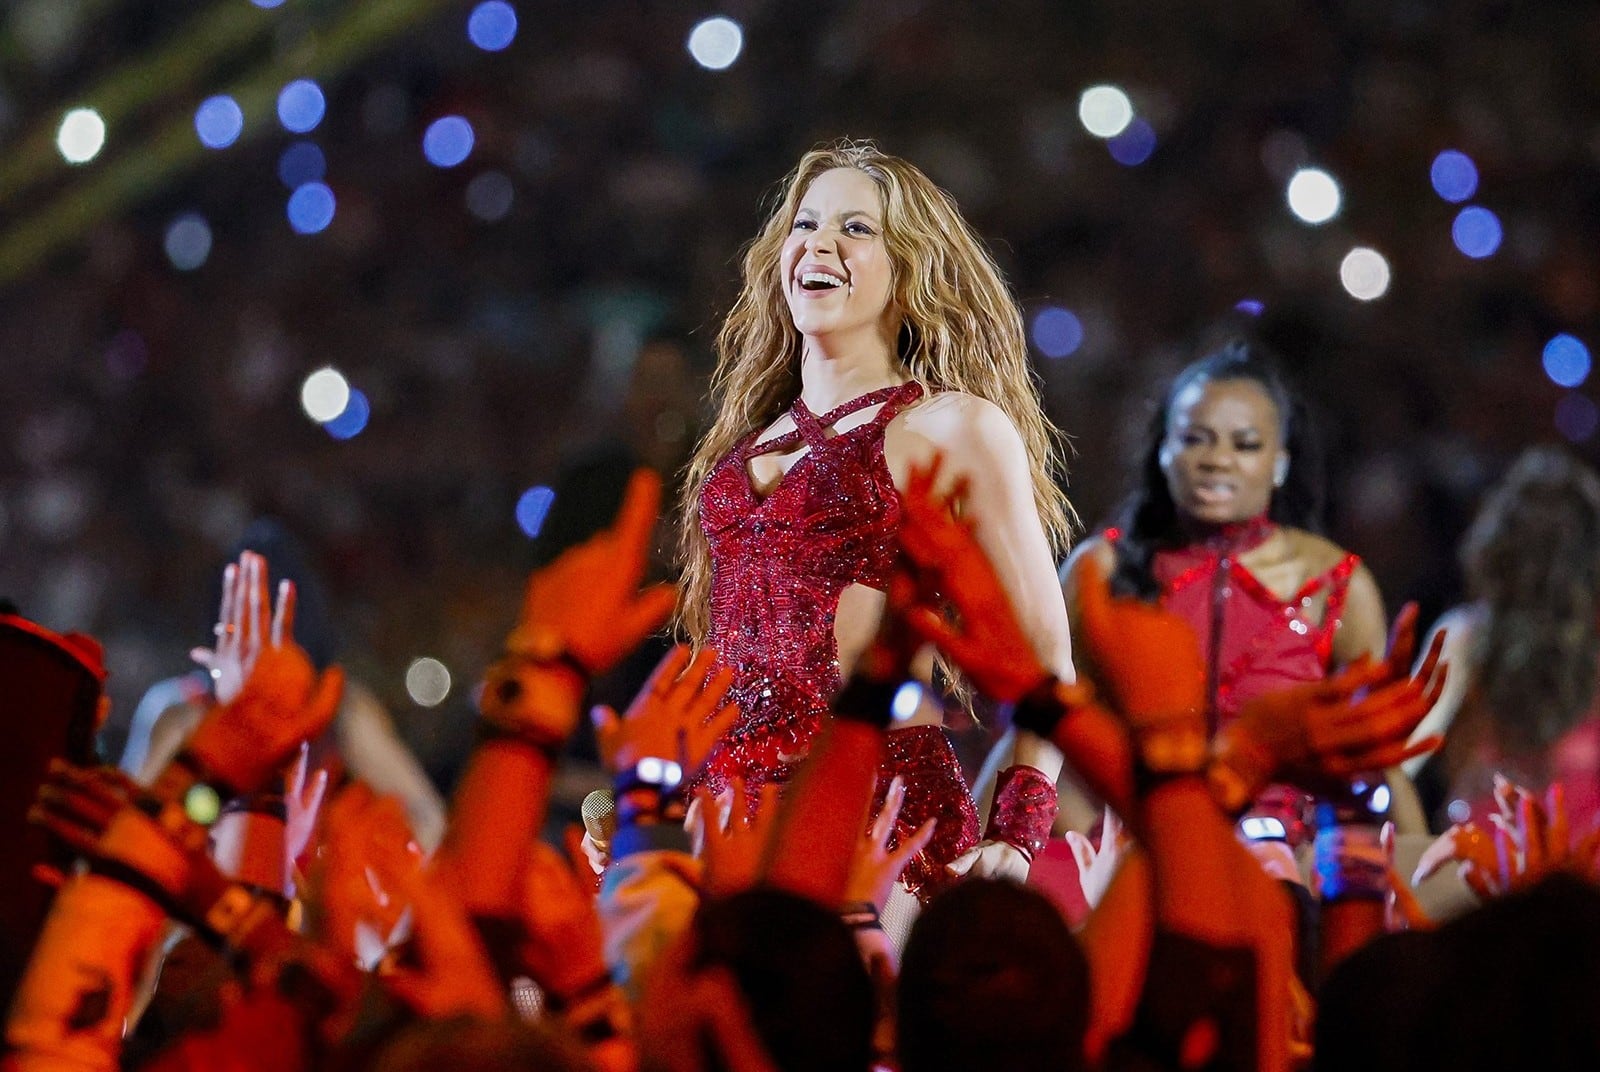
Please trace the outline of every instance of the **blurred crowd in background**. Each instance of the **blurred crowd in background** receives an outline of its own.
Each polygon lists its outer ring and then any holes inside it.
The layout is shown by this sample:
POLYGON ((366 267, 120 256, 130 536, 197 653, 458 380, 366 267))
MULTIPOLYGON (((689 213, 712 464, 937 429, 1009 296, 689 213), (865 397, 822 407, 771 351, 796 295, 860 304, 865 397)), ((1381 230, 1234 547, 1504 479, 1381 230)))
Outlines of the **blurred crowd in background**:
MULTIPOLYGON (((737 286, 737 258, 777 180, 807 146, 843 136, 874 138, 948 188, 991 245, 1025 307, 1048 412, 1075 443, 1069 492, 1089 527, 1105 522, 1127 488, 1131 454, 1166 377, 1223 333, 1250 329, 1274 347, 1313 406, 1328 455, 1331 535, 1370 563, 1391 608, 1417 598, 1426 619, 1460 597, 1452 551, 1482 491, 1523 446, 1553 440, 1600 461, 1587 344, 1600 341, 1599 10, 1592 4, 1511 0, 1181 3, 920 0, 569 4, 306 0, 20 0, 0 19, 0 335, 5 401, 0 453, 0 592, 47 626, 104 638, 115 706, 106 746, 113 757, 140 693, 209 639, 218 569, 253 517, 276 516, 303 540, 326 585, 340 661, 383 700, 431 773, 448 786, 471 738, 471 686, 514 615, 528 566, 608 519, 632 459, 675 475, 701 424, 712 336, 737 286), (139 93, 84 163, 66 163, 69 109, 109 107, 148 56, 196 53, 228 33, 233 43, 139 93), (215 99, 236 82, 271 78, 278 87, 309 77, 317 90, 241 102, 239 130, 215 99), (1095 135, 1087 89, 1112 88, 1131 109, 1112 138, 1095 135), (1330 203, 1291 206, 1285 191, 1304 168, 1335 180, 1330 203), (332 368, 337 406, 319 424, 308 378, 332 368), (1340 269, 1357 246, 1378 253, 1383 271, 1353 280, 1340 269)), ((675 539, 669 518, 660 533, 664 574, 675 539)))

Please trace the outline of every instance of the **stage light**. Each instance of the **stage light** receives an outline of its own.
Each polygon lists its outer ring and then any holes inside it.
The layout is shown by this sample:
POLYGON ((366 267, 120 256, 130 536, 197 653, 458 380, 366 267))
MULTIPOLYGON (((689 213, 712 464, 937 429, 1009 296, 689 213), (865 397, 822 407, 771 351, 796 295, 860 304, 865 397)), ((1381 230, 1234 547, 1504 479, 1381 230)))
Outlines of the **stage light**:
POLYGON ((518 27, 517 15, 511 5, 503 0, 486 0, 474 8, 468 19, 468 36, 473 44, 484 51, 497 52, 509 47, 516 35, 518 27))
POLYGON ((292 191, 308 183, 319 182, 325 178, 327 167, 325 155, 318 145, 309 141, 296 141, 288 146, 280 155, 277 166, 277 173, 282 183, 292 191))
POLYGON ((282 6, 285 0, 251 0, 253 5, 263 9, 274 9, 282 6))
POLYGON ((1108 140, 1108 150, 1113 159, 1125 166, 1131 167, 1140 165, 1147 161, 1155 150, 1157 141, 1153 127, 1141 118, 1135 118, 1124 131, 1108 140))
POLYGON ((1571 393, 1564 396, 1557 404, 1555 415, 1555 423, 1558 430, 1564 437, 1575 444, 1589 441, 1600 428, 1600 412, 1593 401, 1581 394, 1571 393))
POLYGON ((515 515, 518 526, 527 537, 532 538, 538 537, 555 497, 554 490, 546 486, 534 486, 522 493, 516 504, 515 515))
POLYGON ((64 116, 58 129, 57 140, 58 149, 65 160, 72 164, 84 164, 94 159, 103 148, 106 136, 106 126, 100 115, 92 108, 83 107, 70 110, 64 116))
POLYGON ((405 676, 405 685, 409 696, 417 704, 424 707, 435 707, 448 697, 452 682, 448 668, 436 658, 424 656, 414 660, 407 669, 405 676))
POLYGON ((1259 317, 1264 313, 1265 307, 1263 302, 1253 299, 1243 299, 1235 304, 1234 309, 1239 312, 1252 317, 1259 317))
POLYGON ((351 389, 345 377, 331 366, 325 366, 311 373, 303 382, 301 390, 301 404, 308 417, 321 425, 342 415, 350 401, 351 389))
POLYGON ((1477 190, 1479 179, 1475 163, 1465 154, 1456 150, 1445 150, 1435 157, 1430 168, 1430 179, 1434 190, 1444 200, 1454 203, 1464 202, 1472 197, 1477 190))
POLYGON ((1543 348, 1542 362, 1545 373, 1553 383, 1566 388, 1574 388, 1580 385, 1588 378, 1592 366, 1591 355, 1587 346, 1574 336, 1562 333, 1551 338, 1543 348))
POLYGON ((738 22, 723 16, 717 16, 700 21, 693 27, 687 40, 687 48, 694 61, 703 68, 716 71, 725 70, 736 62, 742 51, 744 37, 742 28, 738 22))
POLYGON ((468 120, 461 116, 451 115, 436 120, 427 127, 423 140, 423 151, 427 160, 436 167, 443 168, 455 167, 467 159, 474 147, 475 137, 473 129, 468 120))
POLYGON ((233 145, 242 132, 244 119, 242 110, 235 99, 227 95, 217 95, 204 100, 197 109, 195 116, 195 126, 198 138, 205 147, 212 149, 222 149, 233 145))
POLYGON ((336 212, 336 199, 328 186, 318 181, 298 186, 290 195, 287 206, 287 214, 291 226, 296 233, 304 235, 320 233, 330 225, 336 212))
POLYGON ((1500 247, 1503 237, 1503 229, 1498 217, 1491 211, 1480 206, 1468 206, 1458 213, 1452 225, 1452 239, 1459 251, 1471 258, 1482 259, 1493 255, 1500 247))
POLYGON ((1103 139, 1115 138, 1126 130, 1133 121, 1134 113, 1131 101, 1122 89, 1113 85, 1103 84, 1089 87, 1080 96, 1078 112, 1081 123, 1090 134, 1103 139))
POLYGON ((285 129, 293 133, 307 133, 316 128, 324 117, 326 105, 322 90, 316 83, 308 79, 300 79, 288 83, 280 92, 277 103, 277 112, 280 122, 285 129))
POLYGON ((512 180, 501 171, 488 171, 474 177, 466 188, 465 197, 468 211, 477 218, 486 222, 496 222, 508 216, 514 201, 514 189, 512 180))
POLYGON ((1327 171, 1317 168, 1302 168, 1294 173, 1286 187, 1286 199, 1293 214, 1303 222, 1313 225, 1320 225, 1333 219, 1340 212, 1342 196, 1338 182, 1327 171))
POLYGON ((343 410, 335 417, 323 423, 324 430, 334 439, 342 441, 349 440, 360 434, 368 425, 371 413, 370 403, 366 395, 358 389, 352 388, 349 393, 349 398, 343 410))
POLYGON ((1347 254, 1341 263, 1339 271, 1341 282, 1348 293, 1353 297, 1363 301, 1371 301, 1381 297, 1387 292, 1391 281, 1391 274, 1388 262, 1379 252, 1366 247, 1356 247, 1347 254))
POLYGON ((182 271, 191 271, 205 264, 211 250, 213 239, 211 230, 206 220, 197 213, 187 213, 176 218, 169 224, 164 237, 164 249, 173 266, 182 271))
POLYGON ((1055 306, 1047 306, 1034 315, 1031 332, 1034 345, 1044 357, 1061 358, 1071 355, 1080 347, 1084 339, 1083 327, 1078 317, 1067 309, 1055 306))

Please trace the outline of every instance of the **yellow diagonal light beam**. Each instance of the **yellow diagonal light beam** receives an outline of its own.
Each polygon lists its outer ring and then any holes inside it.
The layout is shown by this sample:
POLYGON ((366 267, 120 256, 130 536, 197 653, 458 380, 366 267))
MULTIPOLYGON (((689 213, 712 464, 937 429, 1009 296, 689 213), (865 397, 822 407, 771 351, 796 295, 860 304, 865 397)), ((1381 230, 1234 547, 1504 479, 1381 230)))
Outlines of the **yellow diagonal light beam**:
MULTIPOLYGON (((173 178, 198 165, 211 152, 200 145, 189 116, 169 121, 137 149, 107 166, 83 174, 82 180, 46 207, 31 214, 0 236, 0 285, 13 283, 57 250, 80 237, 97 222, 164 188, 173 178)), ((297 66, 294 75, 326 78, 337 74, 379 46, 426 19, 456 0, 368 0, 354 5, 346 15, 317 33, 305 61, 297 66)), ((274 101, 286 74, 269 66, 225 89, 238 101, 247 118, 238 145, 273 130, 274 101)))

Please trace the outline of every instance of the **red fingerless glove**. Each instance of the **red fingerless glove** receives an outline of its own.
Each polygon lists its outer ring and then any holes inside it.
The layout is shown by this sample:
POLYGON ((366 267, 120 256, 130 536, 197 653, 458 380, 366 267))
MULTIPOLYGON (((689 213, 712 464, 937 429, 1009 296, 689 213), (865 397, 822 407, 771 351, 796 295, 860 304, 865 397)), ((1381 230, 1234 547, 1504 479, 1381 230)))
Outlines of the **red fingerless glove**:
POLYGON ((1005 842, 1018 849, 1030 862, 1043 851, 1050 836, 1058 809, 1058 793, 1053 781, 1036 768, 1023 764, 1008 767, 999 774, 985 840, 1005 842))

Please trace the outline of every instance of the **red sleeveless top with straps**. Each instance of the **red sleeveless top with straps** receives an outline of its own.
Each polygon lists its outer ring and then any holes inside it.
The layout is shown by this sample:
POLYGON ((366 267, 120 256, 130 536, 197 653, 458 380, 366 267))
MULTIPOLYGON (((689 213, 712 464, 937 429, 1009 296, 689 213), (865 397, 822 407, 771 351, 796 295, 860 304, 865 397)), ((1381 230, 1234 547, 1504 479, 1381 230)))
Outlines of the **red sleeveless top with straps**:
MULTIPOLYGON (((789 411, 797 430, 764 442, 753 432, 714 468, 700 492, 700 522, 711 551, 710 627, 706 641, 735 672, 729 698, 739 706, 739 718, 711 754, 702 781, 718 792, 736 775, 752 787, 786 780, 811 743, 841 682, 834 624, 841 593, 853 583, 883 589, 895 558, 901 507, 883 452, 884 429, 899 412, 922 397, 921 386, 909 383, 866 394, 818 417, 799 399, 789 411), (764 498, 755 491, 748 474, 748 459, 763 454, 788 452, 808 447, 764 498), (859 426, 835 433, 829 429, 845 416, 881 403, 879 411, 859 426)), ((930 817, 939 819, 934 841, 906 872, 914 890, 936 885, 941 866, 977 842, 977 816, 956 758, 941 727, 923 726, 890 732, 877 790, 880 804, 891 776, 903 775, 908 788, 895 833, 906 837, 930 817)))
POLYGON ((1361 559, 1350 553, 1328 570, 1311 579, 1286 601, 1267 588, 1238 559, 1267 540, 1278 528, 1270 519, 1262 518, 1228 527, 1210 539, 1177 549, 1156 552, 1151 571, 1162 592, 1162 605, 1187 620, 1196 631, 1210 671, 1211 703, 1215 727, 1229 722, 1248 700, 1286 686, 1324 678, 1331 668, 1333 640, 1348 593, 1350 579, 1361 559), (1320 618, 1311 617, 1319 602, 1323 605, 1320 618))

